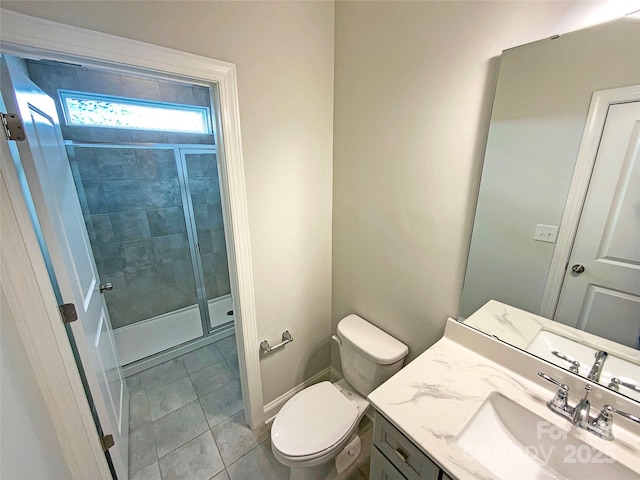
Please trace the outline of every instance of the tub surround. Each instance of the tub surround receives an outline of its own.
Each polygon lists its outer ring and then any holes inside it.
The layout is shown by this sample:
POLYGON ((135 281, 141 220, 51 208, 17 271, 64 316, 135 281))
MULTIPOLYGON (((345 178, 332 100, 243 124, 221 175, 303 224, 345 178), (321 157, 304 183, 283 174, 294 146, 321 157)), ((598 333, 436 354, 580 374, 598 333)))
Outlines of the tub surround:
POLYGON ((578 429, 549 410, 545 403, 554 396, 556 388, 537 376, 541 371, 570 386, 569 403, 572 407, 583 396, 585 384, 590 383, 593 389, 590 397, 593 416, 607 403, 622 411, 638 413, 638 404, 599 386, 462 324, 450 318, 447 323, 444 337, 394 376, 370 394, 368 398, 374 407, 422 451, 455 479, 494 479, 499 478, 464 451, 458 443, 458 438, 468 423, 492 393, 499 393, 554 425, 564 432, 571 432, 578 440, 606 453, 620 463, 640 475, 640 425, 616 417, 614 428, 616 437, 615 441, 605 441, 586 431, 578 429))

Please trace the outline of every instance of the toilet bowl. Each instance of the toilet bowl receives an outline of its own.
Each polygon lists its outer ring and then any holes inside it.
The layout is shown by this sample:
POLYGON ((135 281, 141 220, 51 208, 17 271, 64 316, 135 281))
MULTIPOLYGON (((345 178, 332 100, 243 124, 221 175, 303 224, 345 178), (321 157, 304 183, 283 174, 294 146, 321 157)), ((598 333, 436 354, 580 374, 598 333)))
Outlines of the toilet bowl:
POLYGON ((338 324, 337 335, 333 337, 339 344, 342 367, 345 378, 334 384, 326 381, 308 387, 288 400, 276 416, 271 429, 271 441, 273 454, 279 462, 291 468, 291 479, 324 480, 337 478, 355 462, 360 452, 360 440, 357 434, 358 425, 370 405, 364 397, 401 368, 409 349, 405 345, 356 315, 349 315, 338 324))

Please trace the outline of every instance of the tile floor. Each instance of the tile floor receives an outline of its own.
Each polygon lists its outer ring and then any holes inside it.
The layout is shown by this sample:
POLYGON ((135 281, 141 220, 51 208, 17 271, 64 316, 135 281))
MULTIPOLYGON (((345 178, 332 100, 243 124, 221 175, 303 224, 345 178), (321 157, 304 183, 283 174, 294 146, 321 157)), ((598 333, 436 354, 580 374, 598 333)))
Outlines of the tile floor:
MULTIPOLYGON (((252 431, 245 425, 235 341, 232 336, 127 378, 130 394, 130 434, 129 473, 132 480, 288 480, 290 470, 278 462, 272 455, 268 431, 265 427, 252 431)), ((348 476, 349 480, 362 480, 367 479, 371 438, 371 423, 366 421, 361 426, 363 451, 352 473, 348 476)))

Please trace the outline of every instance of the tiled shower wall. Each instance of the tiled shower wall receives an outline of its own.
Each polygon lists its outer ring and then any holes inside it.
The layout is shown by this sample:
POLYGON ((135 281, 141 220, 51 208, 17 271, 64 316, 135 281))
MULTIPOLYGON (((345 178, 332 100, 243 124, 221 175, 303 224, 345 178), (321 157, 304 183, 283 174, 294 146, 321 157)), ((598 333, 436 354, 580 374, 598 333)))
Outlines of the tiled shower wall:
MULTIPOLYGON (((105 295, 113 327, 117 328, 197 303, 195 284, 174 150, 158 148, 75 147, 67 147, 71 165, 101 281, 113 283, 114 289, 105 295)), ((136 77, 106 73, 63 64, 28 62, 29 70, 33 80, 55 100, 59 110, 57 88, 208 106, 208 89, 136 77)), ((215 153, 187 154, 187 165, 208 299, 230 293, 217 167, 215 153)), ((131 142, 162 143, 213 144, 213 137, 208 135, 155 132, 84 127, 61 127, 66 140, 114 142, 124 145, 131 142)))

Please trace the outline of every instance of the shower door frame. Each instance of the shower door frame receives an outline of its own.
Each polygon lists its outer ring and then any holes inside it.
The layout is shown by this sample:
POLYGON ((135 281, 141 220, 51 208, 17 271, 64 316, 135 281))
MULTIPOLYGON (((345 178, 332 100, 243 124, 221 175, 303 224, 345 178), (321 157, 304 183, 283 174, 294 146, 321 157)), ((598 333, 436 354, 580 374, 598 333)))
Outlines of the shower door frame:
MULTIPOLYGON (((226 239, 231 284, 234 300, 235 325, 245 417, 247 423, 252 429, 262 425, 265 419, 258 347, 259 342, 255 308, 246 187, 241 140, 236 68, 234 64, 129 39, 28 16, 3 9, 0 18, 1 52, 24 58, 37 60, 44 59, 71 63, 135 74, 143 74, 204 86, 211 88, 213 113, 221 130, 215 134, 221 180, 224 177, 221 194, 227 197, 232 239, 226 239)), ((83 418, 73 415, 62 400, 62 394, 44 399, 51 411, 57 411, 60 422, 55 425, 66 425, 64 429, 56 428, 60 441, 70 451, 91 456, 99 466, 104 462, 97 437, 90 442, 92 446, 88 451, 84 440, 70 433, 71 427, 84 428, 83 418)), ((41 361, 48 355, 62 355, 68 361, 68 346, 62 343, 54 350, 46 344, 40 347, 40 355, 29 358, 37 372, 49 367, 41 361)), ((68 387, 59 385, 81 405, 88 406, 82 387, 73 372, 59 372, 69 379, 68 387)), ((16 301, 28 304, 37 298, 53 312, 58 307, 39 292, 17 290, 16 301)), ((19 330, 26 343, 38 342, 33 330, 26 327, 19 330)), ((45 328, 60 329, 54 316, 38 318, 45 328)), ((81 473, 77 465, 71 465, 73 472, 81 473)), ((38 267, 34 265, 34 274, 42 274, 38 267)))
MULTIPOLYGON (((217 148, 215 144, 184 144, 162 143, 109 142, 64 140, 65 147, 84 148, 169 150, 173 151, 179 185, 186 229, 196 290, 196 298, 199 309, 202 328, 202 334, 199 338, 206 337, 223 327, 227 326, 230 322, 222 324, 214 328, 210 316, 208 305, 209 298, 207 294, 202 264, 202 260, 190 188, 185 156, 189 154, 207 154, 216 155, 216 169, 219 173, 219 162, 217 162, 217 148)), ((226 244, 228 236, 229 223, 226 207, 226 203, 223 197, 220 172, 218 175, 218 182, 220 189, 220 199, 223 211, 223 220, 226 244)), ((230 269, 229 261, 227 257, 227 268, 230 269)), ((181 346, 180 342, 173 347, 181 346)))

